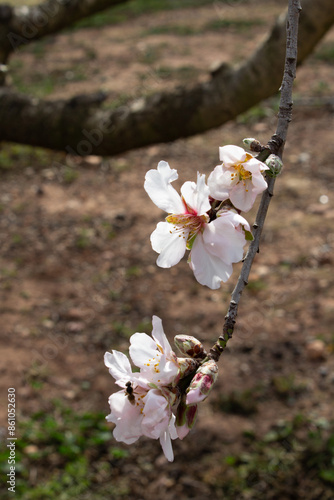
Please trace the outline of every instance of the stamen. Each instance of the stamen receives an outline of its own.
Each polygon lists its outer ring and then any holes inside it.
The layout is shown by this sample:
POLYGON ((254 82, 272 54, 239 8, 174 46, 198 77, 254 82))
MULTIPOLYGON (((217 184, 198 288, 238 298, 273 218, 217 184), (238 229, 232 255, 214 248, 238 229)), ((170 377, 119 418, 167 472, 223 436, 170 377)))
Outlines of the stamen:
POLYGON ((231 173, 231 180, 234 181, 238 176, 238 182, 247 180, 248 179, 252 179, 252 175, 250 171, 246 170, 244 166, 246 162, 250 160, 253 157, 247 153, 246 156, 246 160, 243 160, 245 161, 234 164, 233 166, 236 172, 231 173))
POLYGON ((196 234, 202 230, 202 228, 207 221, 207 217, 204 215, 201 216, 188 213, 184 214, 171 214, 166 217, 166 222, 173 224, 174 228, 169 233, 177 232, 181 233, 177 236, 184 238, 188 243, 196 234))

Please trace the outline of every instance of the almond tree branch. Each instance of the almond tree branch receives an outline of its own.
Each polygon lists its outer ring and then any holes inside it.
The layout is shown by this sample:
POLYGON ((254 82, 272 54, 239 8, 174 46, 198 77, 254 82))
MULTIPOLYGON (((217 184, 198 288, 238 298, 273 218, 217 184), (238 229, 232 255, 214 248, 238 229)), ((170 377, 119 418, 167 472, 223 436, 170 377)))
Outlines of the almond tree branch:
POLYGON ((0 63, 5 64, 9 56, 19 46, 24 45, 48 35, 59 31, 73 24, 74 22, 121 3, 125 3, 130 0, 45 0, 39 4, 34 6, 13 7, 6 4, 0 4, 0 63))
MULTIPOLYGON (((268 143, 268 147, 258 155, 258 159, 263 161, 271 153, 275 154, 282 158, 285 143, 289 124, 291 120, 293 103, 292 98, 292 86, 296 75, 298 28, 299 16, 301 9, 300 0, 289 0, 288 7, 288 13, 286 27, 286 52, 283 79, 281 89, 281 93, 277 127, 276 132, 272 137, 268 143)), ((259 243, 265 220, 273 193, 275 181, 275 177, 266 176, 268 184, 268 188, 263 194, 253 228, 254 230, 253 234, 254 238, 250 245, 247 253, 236 285, 232 293, 231 299, 223 327, 223 334, 219 338, 210 351, 209 357, 217 361, 225 348, 228 340, 232 337, 238 311, 238 307, 243 290, 247 284, 251 268, 256 254, 259 250, 259 243)))
MULTIPOLYGON (((0 87, 0 140, 65 151, 71 154, 88 155, 115 155, 132 149, 163 142, 167 142, 200 133, 222 125, 261 101, 276 93, 280 85, 284 66, 286 13, 284 13, 277 21, 263 42, 249 58, 236 67, 231 67, 225 64, 213 72, 209 80, 195 84, 190 88, 178 88, 169 92, 156 93, 127 105, 112 109, 102 106, 103 96, 93 98, 77 96, 67 100, 43 100, 16 93, 5 87, 0 87)), ((316 45, 334 23, 334 7, 333 0, 303 0, 303 10, 299 27, 300 37, 298 51, 298 60, 299 64, 310 54, 316 45)), ((82 0, 83 4, 90 0, 82 0)))

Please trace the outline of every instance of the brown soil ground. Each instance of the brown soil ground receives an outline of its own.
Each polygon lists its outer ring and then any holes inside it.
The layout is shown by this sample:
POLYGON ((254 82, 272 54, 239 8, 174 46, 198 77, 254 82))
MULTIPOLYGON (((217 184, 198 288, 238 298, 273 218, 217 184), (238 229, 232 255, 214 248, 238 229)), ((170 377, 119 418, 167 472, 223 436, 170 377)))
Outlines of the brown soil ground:
MULTIPOLYGON (((39 409, 48 410, 55 398, 78 412, 99 410, 108 413, 107 397, 116 389, 103 363, 103 353, 114 348, 127 352, 129 335, 137 331, 149 331, 152 314, 160 316, 170 340, 178 332, 196 336, 209 348, 219 335, 240 265, 236 265, 231 280, 216 292, 197 284, 185 260, 171 270, 157 268, 148 237, 163 214, 151 203, 143 188, 145 172, 164 158, 179 172, 178 188, 185 180, 195 180, 197 170, 208 175, 218 161, 218 146, 231 143, 239 145, 244 137, 255 137, 266 143, 276 128, 275 99, 239 119, 200 136, 130 152, 119 157, 79 161, 61 154, 50 155, 50 165, 37 161, 23 167, 2 172, 0 190, 1 216, 0 225, 1 393, 5 395, 8 387, 16 387, 19 418, 26 418, 39 409)), ((243 452, 243 431, 251 430, 261 437, 278 421, 301 414, 310 419, 332 418, 334 389, 334 334, 333 257, 334 233, 333 109, 321 103, 334 92, 334 67, 314 55, 297 71, 296 102, 284 157, 284 171, 277 181, 258 256, 253 266, 248 288, 244 291, 235 334, 220 362, 220 376, 213 394, 201 407, 196 427, 182 443, 175 443, 175 462, 167 465, 157 444, 144 439, 132 447, 135 456, 146 457, 159 471, 147 486, 135 464, 122 471, 133 486, 131 498, 208 498, 213 480, 219 473, 219 452, 227 446, 230 454, 243 452), (249 390, 257 410, 245 416, 216 410, 221 397, 249 390), (200 471, 198 457, 210 453, 217 457, 217 470, 200 471), (283 398, 279 380, 294 380, 283 398), (306 105, 299 98, 317 99, 317 106, 306 105)), ((241 61, 259 43, 282 7, 282 2, 249 2, 245 5, 214 3, 206 7, 157 13, 111 27, 73 31, 44 42, 42 55, 30 46, 13 57, 14 69, 26 75, 23 85, 29 86, 35 75, 65 75, 66 79, 54 85, 51 99, 103 88, 110 93, 110 100, 127 100, 140 95, 205 78, 209 67, 217 61, 241 61), (186 36, 173 33, 174 26, 201 27, 220 16, 225 19, 258 19, 262 23, 237 28, 233 27, 186 36), (148 34, 150 29, 169 25, 171 32, 148 34), (84 78, 72 78, 80 71, 84 78)), ((306 489, 283 496, 256 498, 316 498, 306 489)), ((318 49, 334 42, 332 30, 318 49)), ((255 209, 246 216, 250 223, 254 222, 255 209)), ((1 422, 6 417, 6 404, 1 407, 1 422)))

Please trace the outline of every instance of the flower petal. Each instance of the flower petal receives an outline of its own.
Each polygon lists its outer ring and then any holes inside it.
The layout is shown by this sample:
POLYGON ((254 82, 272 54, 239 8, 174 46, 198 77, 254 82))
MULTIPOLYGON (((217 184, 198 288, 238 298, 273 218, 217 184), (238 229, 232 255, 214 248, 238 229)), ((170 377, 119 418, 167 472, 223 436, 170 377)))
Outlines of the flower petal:
POLYGON ((175 354, 164 332, 161 319, 157 316, 153 316, 152 321, 153 328, 152 332, 152 336, 156 343, 161 347, 163 356, 161 358, 159 365, 160 375, 157 379, 158 384, 167 384, 172 383, 177 376, 179 372, 179 365, 175 354))
POLYGON ((264 191, 268 186, 266 181, 262 174, 259 172, 257 172, 253 174, 252 175, 253 192, 255 192, 258 194, 264 191))
POLYGON ((224 170, 222 165, 217 165, 211 174, 210 174, 208 179, 208 183, 210 194, 214 199, 218 200, 223 201, 229 198, 229 192, 232 186, 236 183, 237 179, 235 178, 232 179, 231 171, 227 170, 228 171, 224 170))
POLYGON ((246 158, 246 153, 244 149, 240 147, 233 145, 225 145, 227 146, 219 147, 219 157, 221 161, 223 161, 225 167, 229 167, 235 165, 233 164, 238 163, 243 162, 246 158))
POLYGON ((219 258, 223 261, 228 264, 239 262, 243 257, 243 248, 246 243, 245 235, 243 231, 239 231, 237 228, 241 221, 245 224, 246 228, 249 227, 248 222, 242 217, 232 211, 224 212, 213 221, 207 225, 203 233, 203 242, 206 248, 207 252, 219 258))
POLYGON ((174 456, 172 446, 171 438, 170 434, 168 430, 165 430, 160 436, 160 443, 165 456, 170 463, 174 460, 174 456))
POLYGON ((257 192, 254 192, 251 180, 245 180, 247 181, 237 183, 230 192, 230 197, 231 201, 236 208, 245 212, 248 212, 252 207, 256 198, 257 192))
POLYGON ((145 333, 134 333, 130 338, 130 344, 129 352, 132 360, 135 365, 140 368, 146 367, 148 360, 152 360, 158 357, 159 353, 157 349, 157 345, 151 337, 145 333))
POLYGON ((144 435, 153 439, 157 439, 168 427, 171 411, 168 402, 165 397, 161 395, 160 391, 152 388, 143 399, 145 405, 144 410, 144 414, 142 422, 142 431, 144 435))
POLYGON ((208 250, 203 241, 203 235, 198 235, 192 248, 191 255, 191 259, 189 263, 191 268, 192 269, 197 280, 200 284, 205 285, 212 289, 216 289, 220 288, 221 281, 226 282, 232 274, 233 270, 232 264, 226 263, 220 258, 208 252, 208 250))
POLYGON ((151 242, 153 250, 160 254, 157 260, 157 266, 164 268, 169 268, 178 263, 184 255, 186 248, 186 243, 188 235, 187 231, 185 229, 184 234, 180 231, 175 231, 174 227, 171 223, 165 222, 159 222, 156 229, 151 235, 151 242))
POLYGON ((174 460, 174 456, 172 446, 171 439, 175 439, 178 437, 177 434, 175 427, 175 416, 172 414, 169 424, 168 429, 160 435, 160 443, 161 445, 166 458, 170 462, 174 460))
POLYGON ((114 378, 117 384, 124 388, 126 382, 132 379, 132 371, 131 367, 130 362, 126 355, 119 351, 113 350, 112 353, 106 352, 104 356, 104 362, 108 369, 109 367, 109 372, 114 378))
POLYGON ((253 157, 243 164, 245 169, 246 170, 252 173, 252 174, 261 172, 269 169, 269 167, 264 163, 254 157, 253 157))
POLYGON ((169 342, 164 332, 162 324, 162 320, 157 316, 154 315, 152 318, 152 325, 153 327, 152 332, 152 336, 156 343, 160 345, 162 349, 164 355, 169 356, 173 351, 169 342))
POLYGON ((201 392, 199 387, 189 392, 186 397, 186 403, 187 405, 191 405, 196 404, 202 401, 206 398, 206 395, 201 392))
POLYGON ((151 199, 158 207, 168 213, 181 213, 185 210, 180 196, 175 189, 171 186, 171 182, 177 179, 178 175, 176 169, 171 169, 168 163, 164 161, 160 161, 156 170, 155 169, 149 170, 146 174, 145 179, 144 188, 151 199))
POLYGON ((197 184, 193 182, 188 181, 183 184, 181 188, 181 193, 187 205, 192 208, 196 215, 202 215, 206 213, 211 208, 209 200, 209 189, 205 182, 205 175, 197 173, 197 184))
POLYGON ((119 391, 109 396, 109 402, 111 413, 105 418, 109 421, 117 425, 113 431, 113 435, 116 440, 127 444, 131 444, 137 440, 142 435, 141 424, 143 416, 139 407, 131 404, 126 396, 124 391, 119 391))

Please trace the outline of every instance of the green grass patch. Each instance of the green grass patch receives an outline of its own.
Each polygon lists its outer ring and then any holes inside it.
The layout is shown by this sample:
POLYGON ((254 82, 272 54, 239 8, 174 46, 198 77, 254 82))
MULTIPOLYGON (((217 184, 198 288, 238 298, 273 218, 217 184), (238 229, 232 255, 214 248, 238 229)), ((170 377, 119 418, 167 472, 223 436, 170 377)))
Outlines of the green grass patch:
POLYGON ((315 59, 326 63, 332 65, 334 64, 334 44, 332 41, 331 43, 327 43, 322 45, 314 54, 313 56, 315 59))
POLYGON ((231 29, 237 31, 245 31, 257 26, 262 26, 264 22, 258 19, 215 19, 210 21, 199 27, 195 27, 190 25, 168 24, 160 25, 151 27, 143 33, 144 36, 151 35, 163 35, 186 36, 196 36, 207 32, 218 31, 226 29, 231 29))
POLYGON ((253 124, 259 121, 266 119, 271 116, 273 116, 274 112, 272 108, 268 106, 263 105, 262 103, 251 108, 244 113, 240 114, 236 119, 237 122, 241 124, 253 124))
POLYGON ((79 175, 78 171, 73 168, 69 166, 65 166, 63 169, 62 174, 62 178, 64 183, 67 184, 72 184, 79 176, 79 175))
POLYGON ((176 10, 182 8, 194 8, 210 4, 212 4, 212 0, 183 0, 180 2, 177 0, 134 0, 122 5, 116 6, 94 15, 86 19, 79 21, 74 27, 74 29, 87 28, 98 28, 109 25, 114 25, 145 14, 149 14, 166 10, 176 10))
POLYGON ((218 31, 226 29, 232 29, 238 31, 245 31, 251 28, 264 25, 264 21, 259 19, 253 18, 255 19, 215 19, 209 22, 203 27, 203 31, 218 31))
MULTIPOLYGON (((58 401, 53 401, 48 410, 38 411, 29 418, 21 420, 17 427, 16 456, 16 496, 25 500, 40 500, 44 499, 71 500, 75 498, 101 500, 107 498, 119 499, 136 497, 132 488, 139 474, 145 474, 149 481, 154 481, 159 473, 153 465, 155 457, 154 441, 143 441, 141 446, 129 447, 115 442, 112 437, 110 425, 106 422, 104 414, 99 412, 77 412, 58 401)), ((288 421, 278 421, 265 435, 259 436, 256 430, 245 431, 237 448, 226 443, 222 446, 220 454, 210 452, 210 446, 199 456, 193 456, 194 449, 191 445, 186 454, 189 474, 196 468, 199 480, 205 482, 212 498, 231 500, 237 498, 264 500, 271 498, 291 498, 291 491, 295 498, 304 498, 308 500, 315 498, 304 493, 319 491, 319 497, 328 500, 332 498, 334 479, 334 422, 323 419, 311 420, 300 414, 288 421), (202 463, 199 469, 198 459, 202 463)), ((8 472, 8 450, 4 442, 0 449, 0 468, 2 475, 8 472)), ((14 496, 9 492, 4 492, 1 500, 7 500, 14 496)), ((163 474, 168 474, 166 467, 163 474)))
POLYGON ((0 150, 0 173, 12 170, 13 168, 16 171, 20 169, 33 168, 38 170, 51 167, 52 163, 58 160, 59 162, 63 161, 64 155, 63 153, 52 152, 46 149, 18 144, 6 143, 2 143, 0 150))
POLYGON ((243 498, 262 500, 270 498, 291 498, 292 491, 295 498, 303 498, 307 499, 316 498, 309 493, 318 490, 320 497, 328 500, 332 498, 334 479, 334 422, 330 423, 325 427, 319 422, 312 422, 297 415, 292 421, 279 422, 261 439, 255 439, 253 432, 248 436, 244 435, 245 443, 243 451, 237 454, 224 456, 221 462, 220 470, 215 469, 215 479, 208 477, 215 486, 217 497, 226 499, 243 498))
POLYGON ((151 35, 169 35, 186 36, 197 35, 200 31, 200 30, 191 26, 185 25, 161 25, 159 26, 154 26, 146 30, 143 34, 144 36, 151 35))
MULTIPOLYGON (((105 419, 105 415, 101 413, 86 413, 78 414, 55 400, 52 412, 41 411, 34 414, 31 418, 21 422, 17 432, 18 438, 16 442, 16 494, 25 500, 58 499, 68 500, 77 497, 91 487, 96 481, 102 468, 110 469, 109 462, 122 460, 128 456, 128 451, 117 446, 109 446, 115 444, 112 440, 111 430, 105 419), (36 484, 29 474, 32 467, 37 471, 38 480, 36 484)), ((7 458, 8 450, 4 447, 0 452, 1 471, 5 475, 8 471, 7 458)))
POLYGON ((249 281, 247 286, 247 290, 254 292, 258 292, 267 288, 268 285, 267 284, 263 279, 260 278, 256 280, 251 280, 249 281))

